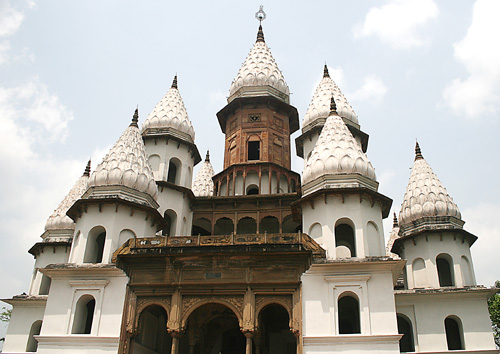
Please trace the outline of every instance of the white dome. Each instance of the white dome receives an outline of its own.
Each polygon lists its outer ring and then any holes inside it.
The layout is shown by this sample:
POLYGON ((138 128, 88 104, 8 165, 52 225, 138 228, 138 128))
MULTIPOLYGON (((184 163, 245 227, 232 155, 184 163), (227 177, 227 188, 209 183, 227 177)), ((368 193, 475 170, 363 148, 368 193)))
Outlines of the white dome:
POLYGON ((73 220, 66 215, 66 213, 76 200, 80 199, 84 192, 87 190, 90 172, 90 159, 84 173, 77 181, 63 200, 58 207, 48 219, 45 225, 45 230, 74 230, 75 224, 73 220))
POLYGON ((418 142, 415 149, 416 151, 416 157, 414 162, 399 216, 400 225, 405 225, 423 217, 452 216, 461 219, 461 214, 457 206, 429 165, 421 154, 418 142))
POLYGON ((312 123, 319 118, 328 118, 330 111, 330 105, 332 94, 333 94, 337 108, 337 112, 339 116, 348 120, 358 125, 358 117, 345 97, 339 88, 331 78, 328 72, 327 66, 325 64, 323 77, 321 80, 314 93, 313 97, 303 120, 303 128, 312 123))
POLYGON ((376 181, 375 171, 371 163, 363 152, 340 116, 333 112, 327 119, 316 144, 305 166, 303 174, 303 185, 324 175, 347 174, 358 174, 367 177, 372 180, 376 181))
POLYGON ((192 189, 194 195, 198 197, 205 197, 213 195, 214 185, 212 178, 214 175, 214 171, 212 166, 210 162, 209 153, 208 151, 206 158, 200 169, 193 182, 192 189))
POLYGON ((170 89, 156 106, 142 125, 142 130, 143 134, 147 129, 156 129, 173 128, 189 136, 192 142, 194 142, 195 136, 194 129, 190 121, 183 101, 177 87, 177 76, 175 76, 173 83, 170 89))
POLYGON ((259 32, 257 40, 239 71, 236 77, 233 81, 230 87, 230 97, 243 87, 248 87, 269 86, 278 91, 288 99, 290 91, 282 73, 279 69, 268 47, 263 38, 262 27, 259 27, 259 32))
POLYGON ((127 128, 118 140, 92 174, 89 181, 89 187, 96 186, 103 186, 122 185, 150 195, 156 201, 158 193, 152 170, 148 163, 143 140, 137 125, 138 112, 136 110, 132 124, 127 128))

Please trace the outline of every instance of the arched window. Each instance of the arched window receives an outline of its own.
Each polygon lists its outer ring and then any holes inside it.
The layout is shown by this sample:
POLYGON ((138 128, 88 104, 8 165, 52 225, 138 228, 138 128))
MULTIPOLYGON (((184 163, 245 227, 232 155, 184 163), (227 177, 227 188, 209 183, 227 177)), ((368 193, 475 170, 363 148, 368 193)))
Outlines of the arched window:
POLYGON ((180 184, 180 172, 182 164, 181 163, 177 158, 171 158, 169 162, 168 169, 167 178, 167 182, 176 184, 180 184))
POLYGON ((295 179, 293 179, 291 180, 290 191, 293 193, 297 192, 296 191, 296 183, 295 179))
POLYGON ((453 264, 452 260, 450 256, 446 254, 441 254, 437 256, 436 260, 437 272, 438 270, 439 283, 441 287, 454 286, 454 279, 452 270, 451 265, 453 264))
POLYGON ((211 235, 211 221, 205 218, 200 218, 193 221, 192 230, 191 234, 194 236, 197 235, 205 236, 207 235, 211 235))
POLYGON ((72 334, 91 334, 92 325, 94 316, 95 305, 96 303, 94 297, 90 295, 83 295, 77 302, 75 310, 74 320, 72 330, 72 334))
POLYGON ((356 252, 354 231, 352 226, 344 223, 341 223, 335 227, 335 238, 337 253, 337 258, 343 258, 356 257, 356 252))
POLYGON ((214 235, 229 235, 233 233, 234 231, 234 224, 232 220, 228 218, 224 217, 217 220, 214 226, 214 235))
POLYGON ((281 305, 275 304, 271 304, 264 307, 258 314, 258 319, 260 334, 260 341, 261 353, 284 354, 295 354, 296 352, 297 344, 296 339, 290 329, 290 325, 289 312, 281 305))
POLYGON ((48 295, 49 293, 50 288, 51 284, 51 280, 47 275, 43 274, 42 273, 42 277, 39 291, 39 295, 48 295))
POLYGON ((465 348, 463 339, 463 335, 462 328, 459 318, 454 316, 449 316, 444 320, 448 350, 464 350, 465 348))
POLYGON ((162 235, 167 236, 175 236, 177 219, 177 215, 173 210, 169 209, 164 212, 164 218, 166 225, 162 231, 162 235))
POLYGON ((257 231, 257 225, 255 219, 248 217, 244 217, 238 221, 237 228, 237 234, 255 234, 257 231))
POLYGON ((153 154, 149 156, 148 161, 152 171, 159 171, 160 159, 159 155, 155 154, 153 154))
POLYGON ((117 248, 119 248, 126 242, 130 239, 136 237, 135 233, 133 231, 126 229, 125 229, 120 232, 119 237, 117 248))
POLYGON ((463 286, 470 286, 474 285, 474 282, 471 268, 470 263, 467 257, 462 255, 461 260, 461 270, 463 282, 463 286))
POLYGON ((260 222, 259 228, 259 232, 262 233, 266 232, 269 233, 279 233, 279 222, 277 218, 273 216, 265 216, 260 222))
POLYGON ((413 333, 411 321, 405 316, 397 314, 397 319, 398 333, 403 335, 400 341, 399 345, 401 353, 408 352, 414 352, 415 350, 413 337, 413 333))
POLYGON ((34 336, 39 335, 41 330, 42 322, 43 321, 39 320, 33 323, 30 330, 28 340, 26 347, 26 352, 36 352, 37 350, 38 343, 34 336))
POLYGON ((247 188, 246 194, 249 195, 258 195, 259 193, 259 189, 257 185, 251 184, 253 185, 249 185, 247 188))
POLYGON ((340 296, 338 300, 338 306, 339 334, 357 334, 361 333, 360 326, 360 316, 359 303, 357 298, 355 294, 351 293, 345 293, 340 296))
POLYGON ((96 227, 90 231, 88 236, 84 259, 84 263, 102 263, 103 259, 103 254, 106 236, 106 230, 102 227, 96 227))

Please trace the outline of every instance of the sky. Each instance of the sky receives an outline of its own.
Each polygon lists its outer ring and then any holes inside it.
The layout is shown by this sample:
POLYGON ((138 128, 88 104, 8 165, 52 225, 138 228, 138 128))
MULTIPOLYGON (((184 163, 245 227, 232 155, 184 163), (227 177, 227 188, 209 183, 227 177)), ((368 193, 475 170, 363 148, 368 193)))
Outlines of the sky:
MULTIPOLYGON (((46 220, 82 173, 90 156, 95 166, 127 127, 137 105, 142 123, 170 87, 174 75, 178 74, 178 86, 196 133, 195 141, 202 157, 209 148, 215 173, 222 171, 224 139, 215 115, 226 103, 230 85, 255 41, 258 23, 254 16, 262 3, 267 16, 263 24, 266 41, 291 90, 291 104, 296 107, 302 120, 327 62, 330 73, 356 112, 363 131, 370 135, 367 155, 376 170, 380 192, 393 199, 393 212, 399 213, 414 157, 414 146, 417 138, 425 157, 460 209, 466 230, 479 237, 471 249, 478 283, 491 287, 500 276, 497 258, 500 250, 500 192, 497 136, 500 125, 500 49, 498 45, 500 2, 496 0, 430 0, 286 1, 269 0, 265 2, 224 0, 204 1, 74 1, 0 0, 0 282, 0 299, 28 291, 34 261, 27 250, 40 239, 46 220)), ((296 156, 292 148, 292 169, 302 173, 303 160, 296 156)), ((389 234, 392 221, 390 216, 385 223, 385 235, 389 234)))

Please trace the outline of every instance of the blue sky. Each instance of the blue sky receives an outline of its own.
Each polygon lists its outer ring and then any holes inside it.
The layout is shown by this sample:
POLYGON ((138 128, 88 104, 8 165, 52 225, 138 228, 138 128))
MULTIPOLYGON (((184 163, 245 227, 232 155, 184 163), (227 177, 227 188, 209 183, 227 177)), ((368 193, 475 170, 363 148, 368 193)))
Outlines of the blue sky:
MULTIPOLYGON (((0 188, 0 280, 0 299, 27 291, 34 259, 26 251, 39 240, 46 220, 83 171, 87 159, 92 156, 94 168, 127 126, 137 104, 142 122, 169 88, 174 74, 179 75, 179 89, 196 132, 196 143, 202 155, 209 148, 216 173, 222 169, 224 139, 214 115, 224 106, 229 87, 255 40, 258 24, 254 16, 261 2, 239 1, 62 1, 0 0, 0 162, 2 173, 0 188)), ((500 124, 500 49, 498 45, 500 3, 494 0, 458 1, 410 0, 354 1, 310 1, 268 1, 263 4, 268 17, 263 23, 265 38, 291 90, 291 104, 297 108, 302 120, 326 61, 333 77, 358 115, 362 130, 370 135, 368 156, 376 170, 382 193, 392 198, 394 211, 399 212, 413 160, 415 139, 419 141, 424 156, 458 205, 466 222, 465 229, 480 237, 472 249, 478 283, 490 286, 500 277, 496 258, 500 248, 500 224, 496 221, 500 211, 500 194, 497 134, 500 124)), ((300 173, 304 162, 293 156, 293 168, 300 173)), ((392 221, 388 220, 385 231, 387 236, 392 221)))

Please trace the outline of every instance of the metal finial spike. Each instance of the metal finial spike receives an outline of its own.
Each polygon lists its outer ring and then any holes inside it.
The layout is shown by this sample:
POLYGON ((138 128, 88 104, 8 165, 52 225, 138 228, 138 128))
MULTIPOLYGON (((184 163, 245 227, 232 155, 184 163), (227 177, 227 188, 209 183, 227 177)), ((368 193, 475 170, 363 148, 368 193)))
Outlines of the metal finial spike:
POLYGON ((133 116, 132 121, 130 125, 131 126, 138 127, 138 119, 139 117, 138 112, 138 108, 136 108, 136 109, 133 116))
POLYGON ((393 223, 393 227, 398 227, 398 220, 395 212, 394 211, 393 223))
POLYGON ((210 155, 209 150, 207 150, 206 157, 205 161, 208 162, 210 162, 210 155))
POLYGON ((255 13, 255 17, 260 23, 264 20, 266 19, 266 14, 263 9, 263 5, 260 5, 259 11, 255 13))
POLYGON ((174 77, 171 88, 173 88, 178 89, 177 80, 177 73, 174 77))
POLYGON ((418 143, 418 142, 417 140, 415 147, 415 161, 419 159, 423 159, 423 155, 422 155, 420 147, 418 143))
POLYGON ((337 109, 334 97, 332 94, 331 100, 330 111, 330 115, 335 114, 337 114, 337 109))
POLYGON ((87 176, 88 177, 90 176, 91 166, 91 159, 89 158, 88 162, 84 171, 83 176, 87 176))
POLYGON ((323 78, 324 77, 330 77, 327 65, 325 63, 324 68, 323 78))
POLYGON ((264 37, 263 28, 262 30, 262 25, 259 25, 259 28, 257 36, 257 41, 255 42, 265 42, 264 37))

